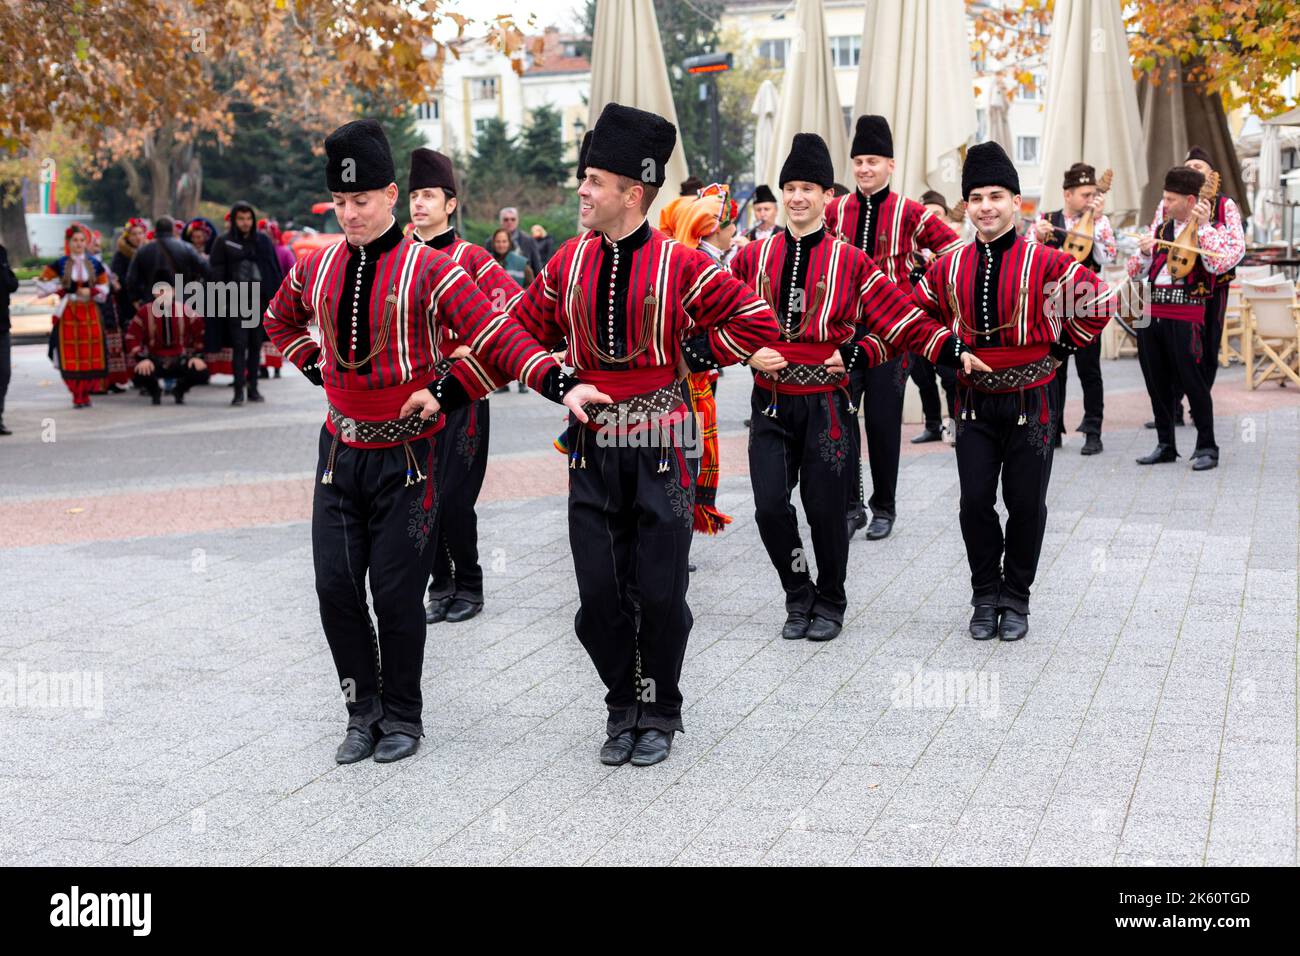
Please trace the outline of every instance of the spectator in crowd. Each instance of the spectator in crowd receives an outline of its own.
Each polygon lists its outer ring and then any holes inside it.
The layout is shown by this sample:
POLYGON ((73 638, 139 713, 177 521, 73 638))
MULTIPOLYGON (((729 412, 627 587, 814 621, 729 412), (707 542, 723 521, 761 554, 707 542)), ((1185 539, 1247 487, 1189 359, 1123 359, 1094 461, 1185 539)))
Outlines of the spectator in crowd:
POLYGON ((553 241, 543 226, 539 223, 534 223, 530 230, 531 236, 537 249, 541 263, 544 267, 553 253, 553 241))
MULTIPOLYGON (((520 231, 518 210, 514 207, 504 207, 499 214, 500 227, 506 231, 514 249, 527 263, 531 268, 533 276, 539 274, 543 264, 532 237, 520 231)), ((495 238, 495 234, 488 246, 489 251, 493 251, 491 243, 495 238)))
POLYGON ((19 282, 9 262, 6 248, 0 244, 0 437, 13 434, 5 425, 3 420, 4 402, 11 376, 11 340, 10 299, 12 294, 18 290, 19 282))
POLYGON ((263 337, 262 317, 283 278, 271 236, 257 230, 254 209, 248 202, 238 201, 230 208, 230 230, 214 243, 209 270, 214 282, 237 282, 241 290, 238 302, 251 304, 256 310, 254 315, 238 314, 236 309, 221 322, 227 344, 233 349, 232 368, 235 381, 235 391, 231 404, 238 407, 244 404, 246 386, 248 402, 264 401, 257 386, 263 337))

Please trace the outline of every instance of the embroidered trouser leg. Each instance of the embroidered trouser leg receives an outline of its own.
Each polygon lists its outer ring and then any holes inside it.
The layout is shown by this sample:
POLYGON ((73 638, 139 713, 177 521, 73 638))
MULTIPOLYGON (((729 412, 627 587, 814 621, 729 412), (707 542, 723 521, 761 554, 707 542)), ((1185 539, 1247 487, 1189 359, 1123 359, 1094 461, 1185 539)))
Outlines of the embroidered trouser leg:
POLYGON ((989 604, 1026 613, 1039 559, 1047 515, 1046 498, 1053 456, 1051 437, 1055 432, 1056 390, 1051 383, 1024 391, 1023 404, 1020 393, 993 394, 968 391, 963 394, 963 409, 958 420, 956 451, 960 488, 960 522, 971 572, 972 605, 989 604), (1008 518, 1004 534, 995 506, 999 481, 1008 518), (1026 421, 1019 425, 1022 410, 1026 421))
POLYGON ((332 483, 320 484, 334 438, 322 427, 312 520, 313 557, 320 614, 349 712, 349 727, 377 727, 381 731, 422 735, 420 683, 426 632, 422 599, 433 556, 437 498, 433 442, 424 438, 408 444, 426 478, 407 485, 408 460, 404 446, 376 449, 353 448, 339 441, 334 453, 332 483), (372 622, 366 594, 367 575, 378 628, 372 622))
POLYGON ((657 440, 658 430, 626 436, 605 435, 571 422, 568 445, 587 466, 570 468, 569 528, 580 602, 574 628, 606 687, 607 733, 613 735, 632 727, 682 730, 680 672, 693 619, 686 601, 689 551, 692 539, 694 477, 699 460, 683 451, 683 425, 672 426, 668 443, 657 440), (641 684, 635 679, 639 653, 641 684))
POLYGON ((755 386, 751 401, 752 421, 749 442, 749 467, 755 498, 755 518, 762 540, 785 590, 787 611, 804 611, 842 623, 847 602, 845 592, 849 539, 842 506, 854 478, 850 429, 855 421, 847 412, 848 400, 843 390, 803 395, 779 395, 776 418, 762 414, 772 398, 769 390, 755 386), (810 529, 818 574, 814 586, 791 497, 796 485, 800 487, 801 500, 810 529))
POLYGON ((1214 432, 1212 396, 1200 365, 1204 347, 1202 326, 1189 322, 1167 319, 1152 318, 1147 326, 1138 330, 1139 356, 1152 405, 1159 442, 1176 448, 1174 421, 1179 395, 1186 394, 1197 433, 1196 449, 1218 450, 1214 432))
POLYGON ((443 489, 443 498, 438 517, 438 538, 434 559, 432 580, 428 590, 430 598, 460 597, 475 602, 483 602, 483 572, 479 563, 476 504, 485 477, 489 437, 489 401, 480 400, 446 415, 446 423, 435 439, 438 459, 443 467, 438 486, 443 489))

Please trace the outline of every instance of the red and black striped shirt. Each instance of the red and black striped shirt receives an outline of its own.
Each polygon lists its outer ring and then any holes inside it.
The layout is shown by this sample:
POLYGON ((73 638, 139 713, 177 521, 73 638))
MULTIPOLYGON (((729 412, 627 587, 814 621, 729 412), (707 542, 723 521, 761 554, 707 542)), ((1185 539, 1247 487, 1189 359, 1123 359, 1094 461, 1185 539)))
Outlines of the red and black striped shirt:
POLYGON ((898 195, 887 186, 866 198, 858 191, 834 199, 827 205, 824 215, 827 229, 835 236, 865 251, 888 277, 905 292, 911 292, 913 270, 924 269, 924 260, 920 253, 923 248, 939 255, 952 251, 962 244, 960 237, 939 217, 914 200, 898 195))

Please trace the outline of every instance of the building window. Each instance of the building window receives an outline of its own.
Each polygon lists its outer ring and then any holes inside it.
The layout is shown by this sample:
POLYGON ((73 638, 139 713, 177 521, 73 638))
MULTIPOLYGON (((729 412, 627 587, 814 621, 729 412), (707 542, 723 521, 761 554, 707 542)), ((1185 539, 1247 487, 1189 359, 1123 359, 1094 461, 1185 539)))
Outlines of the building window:
POLYGON ((438 100, 418 104, 416 108, 416 119, 423 121, 438 120, 440 117, 440 108, 438 100))
POLYGON ((861 43, 861 37, 856 35, 838 36, 830 38, 830 49, 833 66, 837 68, 844 68, 857 67, 860 61, 861 43))
POLYGON ((474 130, 475 142, 483 134, 490 120, 489 118, 479 118, 474 120, 474 130))
POLYGON ((1016 162, 1023 164, 1036 166, 1039 162, 1039 136, 1016 136, 1016 162))
POLYGON ((491 101, 497 98, 497 77, 486 77, 484 78, 475 78, 470 80, 470 88, 471 100, 478 101, 491 101))
POLYGON ((780 38, 759 41, 757 54, 762 66, 772 69, 785 67, 790 47, 791 40, 787 38, 780 38))

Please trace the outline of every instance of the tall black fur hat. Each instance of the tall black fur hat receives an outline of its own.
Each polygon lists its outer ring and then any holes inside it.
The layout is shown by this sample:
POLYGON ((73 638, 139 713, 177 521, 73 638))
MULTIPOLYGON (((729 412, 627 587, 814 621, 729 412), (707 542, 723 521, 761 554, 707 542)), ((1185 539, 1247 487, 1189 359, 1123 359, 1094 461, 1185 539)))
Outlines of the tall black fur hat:
POLYGON ((395 181, 395 167, 388 140, 380 124, 374 120, 364 119, 347 123, 332 132, 325 140, 327 189, 332 192, 359 192, 384 188, 395 181))

